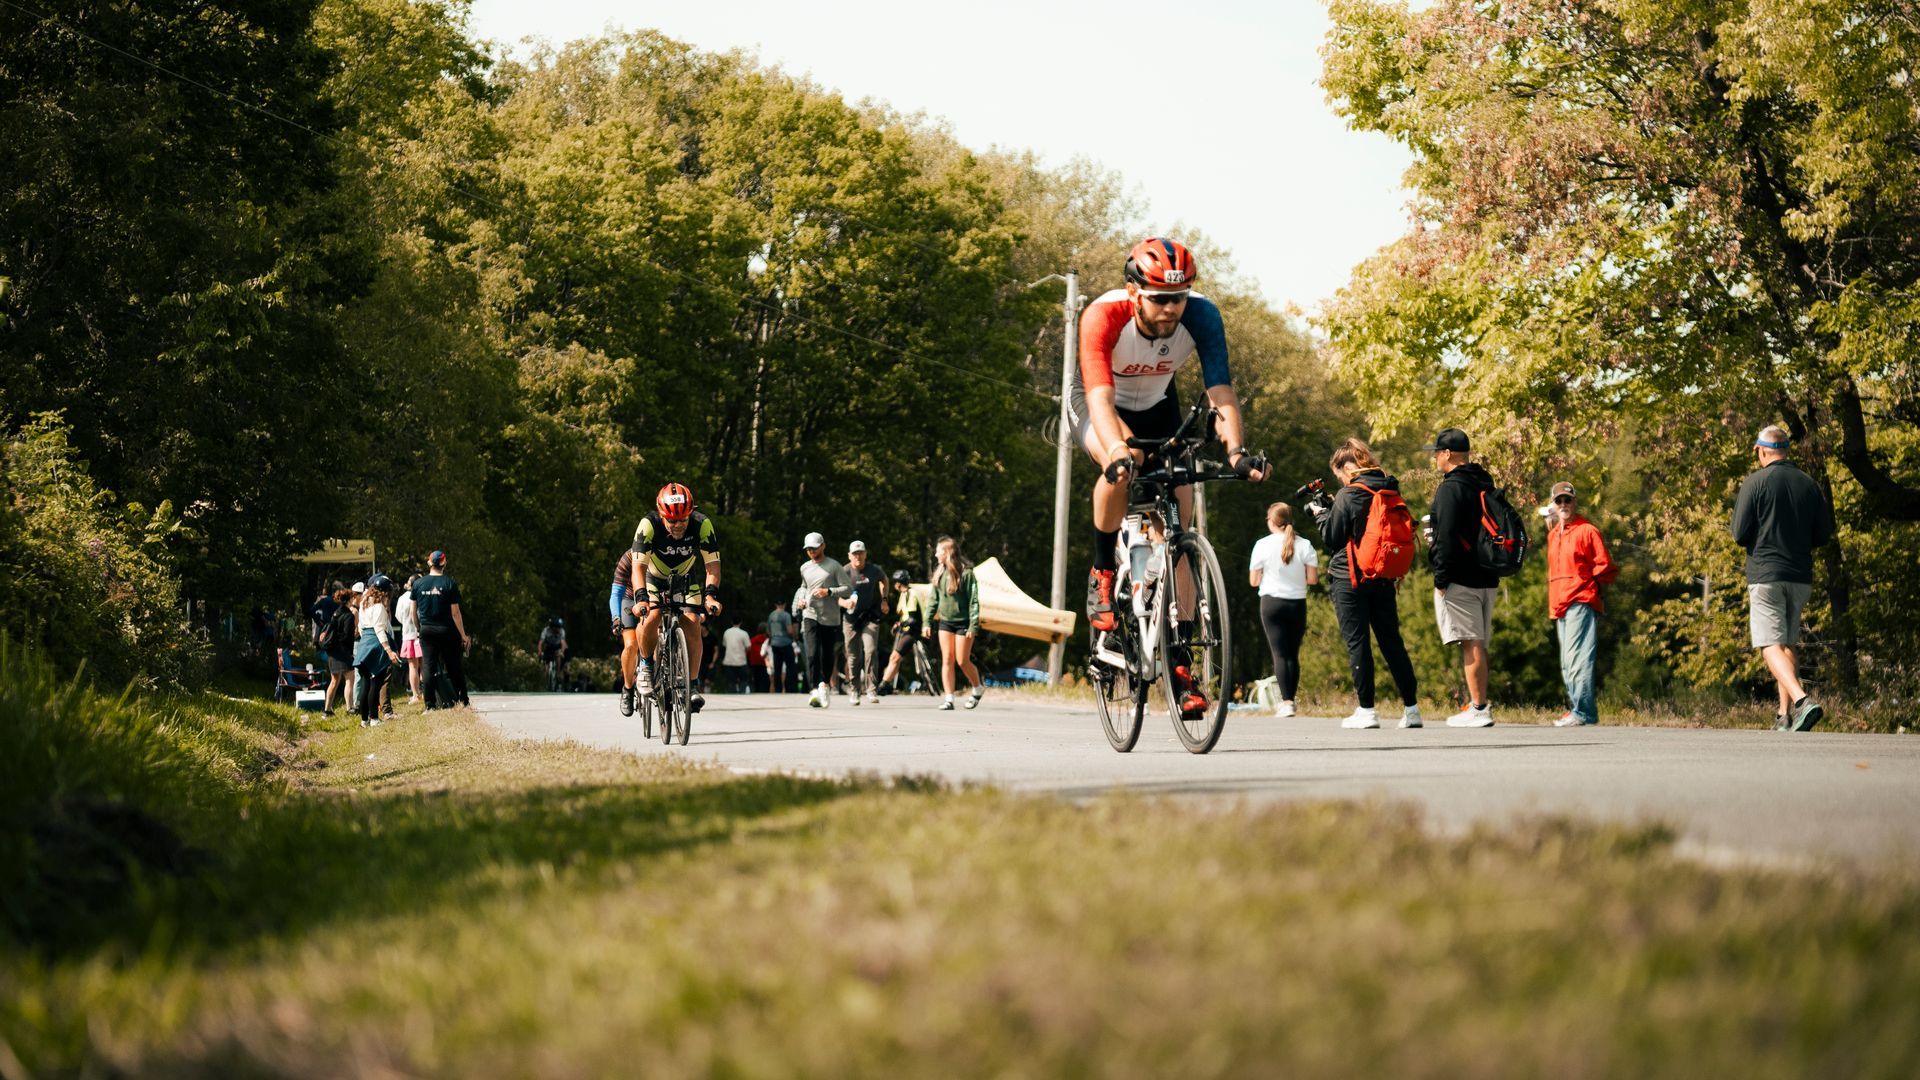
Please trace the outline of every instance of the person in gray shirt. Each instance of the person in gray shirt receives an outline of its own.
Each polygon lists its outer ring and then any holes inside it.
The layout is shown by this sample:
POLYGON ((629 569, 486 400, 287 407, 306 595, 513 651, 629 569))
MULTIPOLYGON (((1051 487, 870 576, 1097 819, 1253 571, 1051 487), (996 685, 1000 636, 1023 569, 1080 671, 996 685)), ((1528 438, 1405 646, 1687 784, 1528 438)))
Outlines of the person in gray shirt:
POLYGON ((1744 480, 1738 492, 1731 523, 1734 540, 1749 553, 1745 564, 1749 591, 1751 644, 1759 650, 1776 683, 1780 709, 1775 725, 1778 730, 1809 731, 1822 719, 1825 710, 1808 696, 1798 677, 1795 647, 1800 639, 1802 614, 1813 589, 1813 551, 1831 541, 1835 531, 1832 510, 1817 483, 1788 459, 1789 435, 1781 427, 1770 425, 1759 432, 1754 448, 1759 467, 1744 480))
POLYGON ((773 693, 785 693, 796 688, 798 680, 793 676, 796 659, 793 639, 794 617, 789 613, 787 601, 777 601, 767 620, 767 652, 773 693))
POLYGON ((851 593, 851 582, 844 567, 826 555, 823 535, 812 531, 803 540, 808 560, 801 565, 802 586, 795 602, 804 594, 804 610, 802 614, 802 639, 809 680, 815 686, 809 697, 809 706, 830 707, 835 648, 841 636, 842 610, 838 602, 851 593))

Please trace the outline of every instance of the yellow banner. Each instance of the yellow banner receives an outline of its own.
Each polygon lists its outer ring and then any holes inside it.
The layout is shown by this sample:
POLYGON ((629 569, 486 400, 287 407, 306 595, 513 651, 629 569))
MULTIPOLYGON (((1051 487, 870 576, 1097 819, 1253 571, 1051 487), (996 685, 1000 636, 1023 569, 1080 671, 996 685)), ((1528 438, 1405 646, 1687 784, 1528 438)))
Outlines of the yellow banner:
POLYGON ((371 539, 341 540, 325 540, 319 550, 295 557, 295 561, 307 563, 372 563, 375 556, 375 545, 371 539))

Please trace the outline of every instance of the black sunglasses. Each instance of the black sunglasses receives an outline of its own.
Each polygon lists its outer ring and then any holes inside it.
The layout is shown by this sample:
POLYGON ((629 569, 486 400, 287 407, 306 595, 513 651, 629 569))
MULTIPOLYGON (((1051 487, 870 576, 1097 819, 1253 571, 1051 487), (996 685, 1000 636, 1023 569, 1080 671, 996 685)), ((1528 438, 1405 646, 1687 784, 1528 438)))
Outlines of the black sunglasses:
POLYGON ((1165 306, 1186 301, 1188 293, 1181 293, 1165 294, 1143 293, 1143 298, 1148 302, 1156 306, 1165 306))
POLYGON ((1562 494, 1554 497, 1552 501, 1557 504, 1560 503, 1570 503, 1574 501, 1574 496, 1562 494))

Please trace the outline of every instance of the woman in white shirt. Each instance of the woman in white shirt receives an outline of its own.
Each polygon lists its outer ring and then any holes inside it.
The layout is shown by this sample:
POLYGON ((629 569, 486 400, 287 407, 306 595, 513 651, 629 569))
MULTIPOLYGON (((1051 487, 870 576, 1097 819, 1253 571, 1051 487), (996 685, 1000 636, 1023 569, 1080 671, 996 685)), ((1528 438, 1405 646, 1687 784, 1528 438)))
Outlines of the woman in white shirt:
POLYGON ((407 661, 409 672, 409 704, 420 703, 423 654, 419 638, 419 628, 416 604, 410 591, 419 574, 411 575, 395 604, 395 615, 401 627, 401 639, 400 657, 407 661))
POLYGON ((1281 700, 1274 715, 1285 717, 1294 716, 1300 669, 1298 655, 1306 627, 1306 599, 1308 587, 1319 582, 1318 555, 1310 541, 1297 535, 1292 524, 1292 508, 1282 501, 1268 507, 1269 534, 1255 544, 1251 554, 1249 584, 1259 590, 1261 620, 1270 648, 1281 700))
POLYGON ((389 600, 393 583, 384 575, 376 575, 368 585, 358 611, 359 640, 354 655, 354 664, 358 674, 355 697, 363 728, 380 724, 381 694, 394 661, 399 659, 389 637, 389 600))

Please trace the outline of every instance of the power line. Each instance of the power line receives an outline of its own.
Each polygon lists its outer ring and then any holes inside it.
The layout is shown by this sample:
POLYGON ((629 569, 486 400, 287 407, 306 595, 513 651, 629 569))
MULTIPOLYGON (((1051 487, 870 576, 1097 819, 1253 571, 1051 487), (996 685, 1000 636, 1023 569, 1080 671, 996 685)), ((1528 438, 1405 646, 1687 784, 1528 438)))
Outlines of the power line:
MULTIPOLYGON (((741 303, 750 304, 794 322, 891 352, 909 361, 948 369, 965 377, 1029 393, 1049 401, 1057 401, 1057 397, 1033 387, 919 354, 882 340, 822 320, 810 318, 745 293, 736 292, 693 273, 643 256, 641 261, 665 273, 741 303)), ((88 33, 49 12, 10 0, 0 0, 0 5, 62 28, 65 32, 247 110, 310 135, 345 152, 361 151, 355 144, 227 92, 88 33)), ((509 214, 513 209, 505 202, 449 182, 446 189, 509 214)), ((470 171, 478 163, 453 158, 428 144, 423 144, 446 164, 470 171)), ((945 257, 944 253, 905 237, 894 237, 945 257)), ((847 213, 845 217, 872 227, 871 223, 847 213)), ((579 264, 567 261, 561 268, 570 269, 579 264)))

